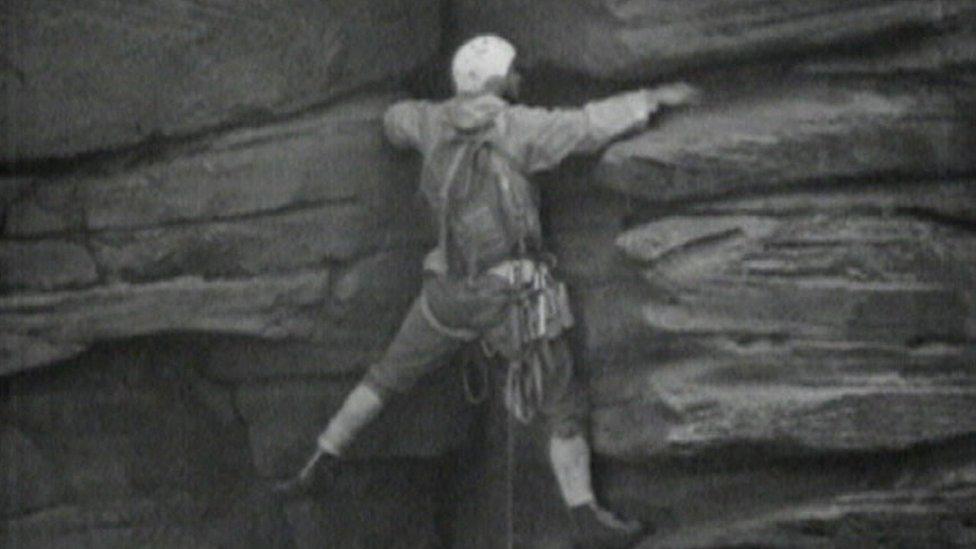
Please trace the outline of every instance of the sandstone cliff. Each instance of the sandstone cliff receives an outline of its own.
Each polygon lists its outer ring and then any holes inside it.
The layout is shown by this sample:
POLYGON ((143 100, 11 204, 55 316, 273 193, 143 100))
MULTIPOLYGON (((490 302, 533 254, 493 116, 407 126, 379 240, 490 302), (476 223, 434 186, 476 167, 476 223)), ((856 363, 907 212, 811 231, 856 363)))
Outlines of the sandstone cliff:
POLYGON ((453 0, 444 2, 120 2, 30 0, 3 8, 0 131, 0 242, 0 541, 13 547, 140 546, 569 547, 566 522, 544 461, 539 429, 511 428, 497 404, 475 408, 464 401, 455 363, 388 410, 355 451, 332 495, 272 506, 262 495, 268 481, 295 471, 319 428, 368 364, 380 354, 419 287, 419 261, 432 235, 416 197, 417 158, 392 150, 382 139, 379 116, 397 97, 430 93, 447 51, 472 32, 494 31, 513 38, 526 63, 528 102, 567 105, 636 86, 683 78, 703 87, 703 104, 657 117, 644 131, 541 177, 546 230, 580 319, 572 340, 591 393, 599 491, 614 506, 661 526, 641 547, 763 547, 976 546, 976 6, 967 0, 702 2, 453 0))

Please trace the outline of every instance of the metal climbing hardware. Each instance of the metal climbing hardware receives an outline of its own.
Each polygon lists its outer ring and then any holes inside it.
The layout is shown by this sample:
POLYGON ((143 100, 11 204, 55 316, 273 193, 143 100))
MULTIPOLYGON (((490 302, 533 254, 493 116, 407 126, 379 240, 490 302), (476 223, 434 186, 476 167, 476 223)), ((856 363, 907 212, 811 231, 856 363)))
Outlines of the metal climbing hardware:
POLYGON ((506 357, 508 369, 505 384, 505 405, 516 419, 524 423, 530 422, 545 399, 545 379, 555 366, 550 342, 575 323, 569 307, 568 297, 565 285, 555 280, 545 262, 521 259, 504 262, 489 271, 507 280, 513 287, 515 299, 505 324, 486 336, 486 344, 492 352, 506 357))

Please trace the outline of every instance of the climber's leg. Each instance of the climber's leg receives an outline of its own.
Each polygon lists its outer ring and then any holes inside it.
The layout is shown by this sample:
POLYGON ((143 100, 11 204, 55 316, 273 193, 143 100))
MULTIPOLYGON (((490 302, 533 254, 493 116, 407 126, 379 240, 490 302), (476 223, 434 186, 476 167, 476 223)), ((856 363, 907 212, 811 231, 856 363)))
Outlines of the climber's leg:
POLYGON ((483 276, 474 281, 460 281, 444 276, 427 274, 420 296, 415 301, 382 359, 371 367, 360 384, 350 395, 318 440, 319 449, 333 455, 340 455, 356 436, 379 412, 390 396, 407 392, 423 377, 445 364, 463 345, 477 338, 482 330, 501 319, 509 301, 505 282, 490 276, 483 276))
POLYGON ((340 408, 332 418, 324 431, 318 436, 317 443, 319 450, 336 457, 340 456, 355 438, 357 434, 375 418, 383 408, 384 402, 378 393, 367 384, 361 382, 348 395, 340 408))
POLYGON ((626 547, 637 541, 645 532, 641 524, 635 521, 622 520, 598 504, 593 489, 591 471, 591 452, 585 429, 588 406, 586 395, 573 370, 572 356, 568 346, 563 339, 553 341, 554 367, 548 372, 544 386, 546 391, 542 410, 549 420, 550 436, 549 458, 563 499, 574 522, 578 540, 586 547, 626 547))
MULTIPOLYGON (((362 380, 351 392, 317 439, 317 449, 297 476, 279 484, 276 491, 291 496, 301 495, 311 490, 317 477, 329 476, 328 472, 335 468, 339 458, 362 430, 377 417, 391 396, 409 391, 421 378, 444 364, 472 335, 464 330, 450 330, 439 323, 429 310, 426 288, 430 278, 425 283, 425 289, 412 305, 393 340, 380 360, 371 366, 362 380)), ((450 306, 450 295, 444 301, 450 306)))
POLYGON ((399 330, 382 358, 369 369, 361 382, 350 394, 318 439, 318 448, 332 455, 341 455, 359 432, 374 419, 391 396, 408 392, 419 379, 442 366, 465 343, 463 339, 449 336, 435 328, 423 310, 423 295, 414 302, 399 330))
POLYGON ((415 301, 382 358, 369 369, 363 379, 349 394, 338 411, 318 438, 316 451, 296 477, 278 484, 276 488, 279 493, 291 496, 303 495, 311 490, 317 477, 327 477, 336 466, 337 460, 358 435, 381 411, 386 403, 393 394, 407 392, 420 378, 441 366, 465 341, 449 336, 434 327, 424 310, 424 297, 422 293, 415 301))

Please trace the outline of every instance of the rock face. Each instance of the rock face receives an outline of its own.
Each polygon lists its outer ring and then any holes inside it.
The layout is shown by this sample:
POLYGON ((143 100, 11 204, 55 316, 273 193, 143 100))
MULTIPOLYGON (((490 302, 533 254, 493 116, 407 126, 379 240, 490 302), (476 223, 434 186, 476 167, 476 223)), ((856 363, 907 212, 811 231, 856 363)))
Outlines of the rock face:
POLYGON ((197 360, 191 348, 173 338, 102 347, 80 359, 48 370, 31 372, 2 379, 3 450, 5 487, 0 505, 4 518, 0 544, 11 547, 64 547, 88 544, 109 547, 135 546, 239 546, 261 540, 276 547, 284 517, 273 509, 259 509, 249 499, 247 477, 253 475, 246 452, 241 451, 248 437, 242 424, 219 405, 230 400, 226 390, 205 383, 197 374, 197 360))
MULTIPOLYGON (((547 178, 548 226, 566 278, 572 282, 581 324, 575 337, 594 403, 592 434, 597 454, 605 460, 597 476, 609 504, 660 526, 640 547, 762 547, 965 546, 972 544, 973 391, 976 297, 973 160, 972 88, 965 81, 971 40, 939 57, 930 44, 963 43, 957 34, 908 40, 895 56, 880 45, 863 53, 827 53, 702 78, 706 98, 700 106, 660 117, 643 133, 610 147, 595 164, 572 165, 547 178)), ((510 498, 524 514, 549 516, 547 524, 515 522, 514 539, 525 546, 571 547, 554 489, 545 479, 544 446, 537 431, 518 432, 510 498)), ((569 82, 549 81, 563 102, 569 82)))
POLYGON ((4 241, 0 243, 0 287, 16 291, 1 299, 0 356, 14 370, 73 355, 95 340, 192 329, 281 338, 290 336, 321 342, 333 339, 341 324, 363 319, 386 320, 375 325, 380 336, 392 329, 417 283, 417 261, 425 240, 424 231, 406 230, 416 224, 417 214, 399 205, 412 202, 414 164, 384 148, 379 120, 389 96, 365 97, 307 118, 255 130, 241 130, 193 145, 194 150, 135 167, 111 165, 107 175, 38 177, 5 206, 4 241), (405 276, 394 279, 378 279, 369 273, 393 267, 405 276), (322 327, 330 317, 335 331, 322 327))
POLYGON ((939 30, 972 13, 972 6, 964 0, 937 2, 909 0, 852 4, 841 0, 817 0, 809 3, 778 0, 757 3, 745 0, 689 2, 670 2, 666 0, 588 0, 527 2, 520 0, 458 0, 458 20, 464 36, 480 32, 494 32, 512 38, 528 66, 549 65, 600 78, 627 80, 651 78, 689 68, 802 54, 824 48, 864 43, 876 38, 884 41, 886 33, 908 29, 939 30))
POLYGON ((966 547, 976 543, 976 537, 971 526, 976 495, 973 489, 973 472, 969 471, 947 473, 953 483, 958 479, 966 479, 963 486, 947 486, 940 482, 931 487, 847 494, 833 499, 741 522, 715 530, 703 530, 692 536, 649 541, 641 545, 641 549, 660 547, 770 546, 819 547, 826 543, 837 546, 877 545, 966 547), (918 500, 924 500, 925 512, 918 512, 918 500))
POLYGON ((976 124, 966 86, 909 86, 897 89, 871 82, 829 81, 796 81, 768 95, 762 94, 698 109, 692 114, 665 122, 654 131, 611 148, 604 157, 601 178, 609 187, 657 201, 669 201, 688 197, 703 198, 737 192, 769 192, 788 184, 858 178, 896 177, 923 178, 970 172, 975 162, 966 152, 976 145, 976 124))
POLYGON ((439 37, 436 2, 372 1, 354 3, 289 0, 232 2, 196 1, 175 5, 155 0, 134 3, 97 0, 74 0, 69 3, 33 0, 5 5, 0 23, 6 50, 0 84, 5 100, 0 125, 7 129, 0 138, 0 158, 4 161, 66 156, 135 144, 148 138, 192 133, 254 117, 291 112, 321 103, 365 84, 399 77, 427 60, 436 49, 439 37))
MULTIPOLYGON (((247 397, 260 390, 252 386, 241 389, 207 380, 208 345, 189 337, 156 337, 99 346, 93 351, 49 369, 32 371, 0 379, 0 411, 5 419, 0 439, 4 463, 0 539, 2 546, 33 548, 90 545, 102 547, 267 547, 368 546, 367 540, 387 540, 388 546, 433 547, 440 541, 438 482, 451 468, 428 443, 429 434, 438 439, 436 427, 412 435, 414 453, 421 452, 429 459, 402 459, 403 450, 374 448, 371 460, 351 460, 329 494, 286 503, 271 496, 269 474, 284 476, 294 471, 294 464, 268 471, 265 447, 293 447, 293 458, 306 451, 321 416, 294 404, 294 391, 285 399, 247 397), (270 403, 273 407, 255 412, 254 403, 270 403), (393 520, 399 513, 410 522, 393 520)), ((349 381, 308 386, 303 393, 334 408, 349 381)), ((431 415, 432 407, 418 404, 394 412, 418 412, 433 425, 451 425, 450 417, 431 415)), ((380 421, 380 428, 392 431, 389 418, 380 421)), ((440 385, 439 395, 452 395, 440 385)))
MULTIPOLYGON (((423 384, 414 396, 397 400, 352 451, 337 493, 361 505, 337 506, 332 491, 284 505, 270 497, 270 482, 294 474, 308 456, 316 437, 368 364, 378 358, 420 286, 420 260, 431 239, 414 202, 416 159, 393 151, 383 140, 379 116, 396 97, 384 91, 368 91, 288 120, 206 134, 188 141, 164 143, 150 153, 110 155, 70 171, 27 173, 4 181, 0 220, 0 358, 5 426, 2 436, 5 486, 0 544, 22 547, 74 546, 94 540, 98 546, 313 547, 322 545, 432 547, 442 543, 443 500, 438 490, 452 466, 447 456, 466 441, 473 416, 462 396, 456 370, 447 370, 423 384), (148 376, 151 380, 131 390, 129 376, 148 376), (410 527, 397 526, 400 511, 410 520, 410 527), (213 433, 232 428, 231 440, 213 433), (176 471, 158 471, 158 460, 176 471), (109 367, 97 382, 86 380, 109 367), (91 414, 84 402, 99 403, 91 414)), ((398 16, 423 19, 426 15, 410 12, 398 16)), ((321 100, 301 92, 297 97, 312 102, 321 100)))
POLYGON ((309 273, 291 276, 237 281, 207 282, 199 278, 186 277, 160 283, 137 285, 120 284, 87 291, 10 297, 4 300, 3 317, 4 332, 1 337, 6 374, 76 355, 99 339, 117 339, 129 336, 181 330, 198 330, 237 333, 269 337, 282 336, 288 333, 309 333, 312 321, 293 316, 294 309, 311 307, 319 303, 328 286, 328 274, 309 273))
POLYGON ((4 168, 0 192, 0 546, 76 546, 569 548, 571 528, 546 463, 546 428, 514 426, 496 397, 477 414, 462 396, 459 358, 396 399, 351 449, 331 489, 286 504, 269 498, 269 484, 298 470, 317 434, 368 365, 379 358, 421 285, 420 261, 434 234, 416 198, 417 157, 393 150, 382 138, 380 115, 399 96, 385 81, 443 66, 452 41, 480 29, 511 36, 522 53, 532 103, 571 104, 671 75, 702 86, 702 104, 658 114, 646 129, 539 178, 546 235, 570 290, 578 326, 570 333, 582 380, 589 386, 598 496, 610 506, 659 527, 640 547, 971 547, 976 543, 976 180, 975 9, 964 0, 871 2, 632 2, 582 1, 308 2, 155 4, 45 3, 34 0, 1 9, 14 55, 4 61, 0 84, 14 106, 2 115, 4 168))

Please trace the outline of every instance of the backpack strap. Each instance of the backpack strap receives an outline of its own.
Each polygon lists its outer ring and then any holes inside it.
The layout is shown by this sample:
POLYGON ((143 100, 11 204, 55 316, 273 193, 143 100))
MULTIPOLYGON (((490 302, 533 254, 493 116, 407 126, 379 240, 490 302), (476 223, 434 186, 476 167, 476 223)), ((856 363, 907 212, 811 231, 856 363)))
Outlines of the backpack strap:
MULTIPOLYGON (((459 131, 450 138, 452 142, 449 146, 454 147, 453 155, 447 164, 447 170, 439 175, 440 184, 437 190, 441 207, 438 231, 438 239, 450 272, 458 262, 449 245, 450 231, 449 215, 452 210, 451 196, 458 183, 456 179, 460 169, 478 170, 480 166, 494 172, 493 178, 498 180, 493 186, 503 207, 520 228, 538 224, 529 222, 531 204, 524 202, 532 198, 518 199, 521 190, 514 189, 513 185, 528 185, 525 181, 512 182, 512 174, 517 172, 522 180, 524 177, 517 168, 518 164, 511 154, 492 139, 503 122, 503 118, 497 118, 491 125, 472 132, 459 131), (463 166, 465 157, 469 157, 471 166, 463 166)), ((525 235, 520 233, 515 252, 520 257, 527 257, 529 251, 525 235)), ((476 266, 466 265, 461 268, 469 277, 478 274, 476 266)), ((467 174, 476 178, 477 174, 467 174)))
POLYGON ((476 139, 462 139, 455 138, 460 144, 456 148, 454 155, 451 159, 447 172, 443 175, 442 184, 439 189, 441 207, 438 231, 438 242, 444 254, 449 272, 453 261, 448 243, 450 200, 451 192, 454 186, 455 177, 466 155, 470 153, 472 148, 482 147, 486 141, 483 137, 476 139))
MULTIPOLYGON (((517 222, 522 225, 527 225, 527 211, 528 205, 520 202, 514 198, 516 196, 511 187, 511 182, 506 180, 502 182, 498 189, 506 206, 517 218, 517 222)), ((506 151, 492 142, 488 142, 488 148, 496 156, 489 161, 494 163, 501 162, 507 164, 507 172, 515 172, 516 160, 506 151)), ((522 259, 528 255, 527 245, 523 234, 519 239, 518 244, 518 254, 522 259)))

